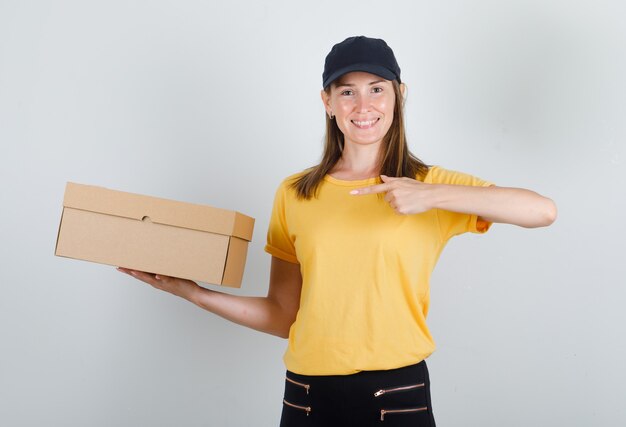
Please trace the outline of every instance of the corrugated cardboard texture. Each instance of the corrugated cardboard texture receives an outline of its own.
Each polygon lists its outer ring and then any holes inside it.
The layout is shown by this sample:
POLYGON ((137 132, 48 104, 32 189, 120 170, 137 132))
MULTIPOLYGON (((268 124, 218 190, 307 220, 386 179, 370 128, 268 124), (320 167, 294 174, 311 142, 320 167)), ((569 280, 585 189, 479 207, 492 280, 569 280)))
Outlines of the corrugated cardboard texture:
POLYGON ((241 285, 249 241, 252 234, 254 219, 236 212, 200 205, 196 205, 105 189, 105 188, 68 183, 55 254, 60 256, 90 261, 209 283, 237 287, 241 285))

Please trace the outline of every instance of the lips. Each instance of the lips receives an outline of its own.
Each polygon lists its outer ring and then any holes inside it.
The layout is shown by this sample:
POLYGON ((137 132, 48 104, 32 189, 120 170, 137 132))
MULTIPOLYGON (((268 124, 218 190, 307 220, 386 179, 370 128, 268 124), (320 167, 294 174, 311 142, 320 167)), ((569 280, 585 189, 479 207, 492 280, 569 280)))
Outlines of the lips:
POLYGON ((375 119, 363 121, 351 120, 351 124, 352 122, 357 128, 362 129, 368 129, 376 125, 380 119, 381 118, 377 118, 375 119))

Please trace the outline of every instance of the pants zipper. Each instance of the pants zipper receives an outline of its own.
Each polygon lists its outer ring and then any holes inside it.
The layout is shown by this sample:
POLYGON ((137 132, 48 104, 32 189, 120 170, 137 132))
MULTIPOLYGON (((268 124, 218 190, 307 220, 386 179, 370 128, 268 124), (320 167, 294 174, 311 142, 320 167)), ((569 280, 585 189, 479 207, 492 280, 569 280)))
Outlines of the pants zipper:
POLYGON ((424 387, 425 383, 419 383, 421 384, 416 384, 385 389, 381 389, 375 392, 373 396, 378 397, 386 393, 396 392, 409 390, 417 388, 424 387))
POLYGON ((306 411, 306 415, 309 416, 312 409, 311 407, 307 407, 293 404, 283 399, 283 403, 294 408, 306 411))
POLYGON ((385 409, 381 409, 381 416, 380 420, 383 421, 386 414, 397 413, 406 413, 417 412, 426 411, 428 407, 422 407, 418 408, 396 409, 387 410, 385 409))
POLYGON ((308 384, 301 383, 291 379, 288 377, 286 377, 286 380, 294 384, 302 387, 306 389, 307 396, 309 393, 310 385, 308 384))

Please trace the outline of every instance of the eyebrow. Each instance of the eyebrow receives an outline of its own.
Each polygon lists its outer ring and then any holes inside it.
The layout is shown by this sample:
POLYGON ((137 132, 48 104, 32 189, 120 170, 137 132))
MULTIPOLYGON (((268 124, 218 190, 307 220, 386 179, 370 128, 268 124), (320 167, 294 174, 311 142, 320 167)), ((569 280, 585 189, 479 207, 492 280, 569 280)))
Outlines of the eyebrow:
MULTIPOLYGON (((339 83, 335 86, 338 87, 346 86, 349 87, 354 87, 355 85, 351 83, 339 83)), ((384 82, 387 80, 381 79, 369 83, 369 85, 373 85, 379 83, 384 82)))

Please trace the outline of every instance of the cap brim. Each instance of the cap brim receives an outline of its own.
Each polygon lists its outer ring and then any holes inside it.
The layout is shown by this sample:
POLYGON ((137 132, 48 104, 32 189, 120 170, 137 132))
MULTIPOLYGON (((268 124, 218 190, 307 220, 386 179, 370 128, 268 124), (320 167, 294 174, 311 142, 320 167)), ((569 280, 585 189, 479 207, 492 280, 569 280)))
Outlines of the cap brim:
POLYGON ((347 73, 355 71, 361 71, 371 73, 377 75, 386 79, 387 80, 392 80, 396 79, 396 75, 393 72, 386 68, 378 65, 363 63, 358 64, 352 64, 338 70, 325 79, 323 83, 323 88, 325 89, 334 81, 338 78, 347 73))

